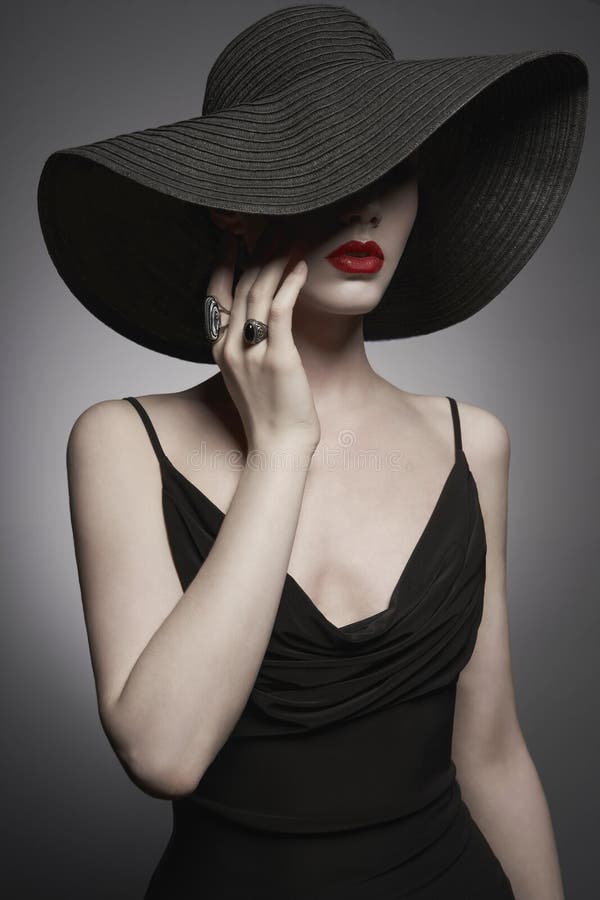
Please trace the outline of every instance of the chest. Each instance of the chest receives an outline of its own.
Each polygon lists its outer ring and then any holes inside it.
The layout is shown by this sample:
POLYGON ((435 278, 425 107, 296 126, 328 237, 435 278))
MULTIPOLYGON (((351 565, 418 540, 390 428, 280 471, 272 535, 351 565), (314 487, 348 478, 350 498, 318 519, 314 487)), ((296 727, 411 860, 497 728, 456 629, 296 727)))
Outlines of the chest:
POLYGON ((306 486, 288 570, 291 575, 329 622, 339 627, 379 613, 388 608, 391 596, 426 531, 443 496, 452 463, 442 460, 434 464, 408 460, 398 469, 351 471, 311 470, 306 486))
MULTIPOLYGON (((388 610, 392 596, 404 575, 416 574, 413 567, 421 545, 437 526, 448 527, 438 514, 447 511, 453 472, 458 476, 458 443, 448 428, 446 403, 440 427, 441 437, 420 423, 384 428, 386 418, 377 414, 378 429, 335 429, 324 436, 307 474, 287 572, 300 588, 301 602, 313 604, 331 625, 338 629, 388 610), (350 446, 342 437, 351 436, 350 446)), ((227 510, 236 491, 244 459, 242 442, 231 441, 231 433, 211 432, 210 421, 202 422, 203 445, 214 449, 235 444, 236 471, 229 463, 233 453, 204 453, 201 459, 170 444, 170 454, 176 466, 202 492, 209 485, 207 492, 219 510, 227 510)), ((181 446, 194 446, 194 435, 179 434, 181 446)))

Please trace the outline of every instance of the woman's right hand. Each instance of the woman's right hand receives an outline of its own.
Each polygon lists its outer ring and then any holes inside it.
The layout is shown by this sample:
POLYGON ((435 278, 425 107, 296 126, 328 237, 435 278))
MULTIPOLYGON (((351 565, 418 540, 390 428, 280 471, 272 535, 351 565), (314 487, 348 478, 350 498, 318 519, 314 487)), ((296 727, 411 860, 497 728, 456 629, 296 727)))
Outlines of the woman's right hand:
POLYGON ((320 425, 311 388, 300 356, 292 336, 292 316, 294 305, 308 273, 306 261, 298 272, 293 266, 301 258, 302 246, 296 243, 290 253, 289 242, 284 254, 277 252, 277 247, 285 244, 285 234, 271 219, 263 231, 246 268, 233 291, 234 270, 238 245, 235 235, 227 229, 223 230, 218 260, 208 284, 207 293, 213 295, 230 313, 222 313, 221 335, 212 346, 213 360, 219 366, 228 390, 239 412, 245 431, 249 450, 271 449, 314 451, 320 439, 320 425), (257 344, 246 345, 243 336, 244 323, 250 317, 268 324, 268 335, 257 344))

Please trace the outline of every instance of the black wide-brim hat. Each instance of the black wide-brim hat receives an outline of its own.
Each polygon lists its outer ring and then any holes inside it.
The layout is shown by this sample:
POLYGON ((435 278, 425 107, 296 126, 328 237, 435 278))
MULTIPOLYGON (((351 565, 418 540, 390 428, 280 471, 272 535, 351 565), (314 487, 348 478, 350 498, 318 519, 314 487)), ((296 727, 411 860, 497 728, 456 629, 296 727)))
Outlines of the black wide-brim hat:
POLYGON ((467 319, 496 297, 528 261, 555 221, 574 177, 584 139, 588 94, 588 70, 580 55, 562 50, 531 50, 508 54, 426 59, 396 59, 383 37, 359 15, 339 5, 299 5, 276 10, 245 29, 226 46, 209 71, 201 116, 53 152, 45 162, 38 185, 38 211, 46 247, 63 281, 88 310, 121 335, 163 354, 191 361, 215 363, 204 329, 204 297, 217 252, 219 232, 209 217, 209 208, 272 215, 294 215, 325 207, 369 185, 418 150, 419 211, 403 254, 379 304, 363 317, 364 340, 374 341, 428 334, 467 319))

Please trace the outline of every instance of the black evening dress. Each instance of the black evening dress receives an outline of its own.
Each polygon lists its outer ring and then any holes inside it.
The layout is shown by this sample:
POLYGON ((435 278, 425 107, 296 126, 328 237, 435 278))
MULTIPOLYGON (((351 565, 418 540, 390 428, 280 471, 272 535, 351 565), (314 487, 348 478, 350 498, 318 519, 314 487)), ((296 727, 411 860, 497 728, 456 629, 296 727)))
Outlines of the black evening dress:
MULTIPOLYGON (((192 793, 172 800, 173 833, 147 885, 145 900, 402 900, 515 900, 508 877, 462 799, 451 748, 457 678, 473 652, 483 609, 487 545, 476 484, 463 450, 457 403, 449 396, 455 443, 455 461, 427 524, 400 577, 385 610, 342 627, 334 626, 288 572, 268 647, 248 701, 231 734, 192 793)), ((141 416, 160 465, 164 519, 173 560, 184 592, 209 553, 225 514, 168 460, 144 406, 135 397, 126 397, 141 416)))

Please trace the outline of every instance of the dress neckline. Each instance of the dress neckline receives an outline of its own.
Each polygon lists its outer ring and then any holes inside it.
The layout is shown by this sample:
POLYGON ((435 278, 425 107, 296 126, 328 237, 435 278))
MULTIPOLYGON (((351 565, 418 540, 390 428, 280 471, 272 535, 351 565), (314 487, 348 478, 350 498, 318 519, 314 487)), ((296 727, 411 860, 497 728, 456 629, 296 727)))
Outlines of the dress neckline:
MULTIPOLYGON (((460 420, 456 400, 448 395, 454 430, 454 461, 427 521, 405 565, 396 582, 385 608, 364 618, 338 626, 326 617, 310 595, 287 570, 285 574, 283 595, 286 596, 285 586, 294 591, 298 598, 327 631, 352 640, 356 631, 358 640, 364 634, 369 635, 377 632, 380 625, 389 621, 396 607, 399 594, 410 577, 413 568, 433 528, 442 512, 446 498, 450 495, 450 488, 458 472, 462 472, 470 482, 474 480, 462 447, 460 420)), ((160 465, 162 486, 165 491, 164 473, 170 473, 178 483, 200 501, 209 513, 217 532, 226 514, 196 485, 179 470, 165 453, 152 422, 143 404, 134 396, 125 397, 137 410, 146 428, 160 465)))
MULTIPOLYGON (((425 542, 439 515, 451 484, 462 465, 467 462, 462 447, 456 447, 454 462, 445 480, 432 511, 408 559, 393 588, 386 607, 366 617, 338 626, 327 618, 309 594, 294 577, 290 572, 286 571, 284 583, 292 587, 300 598, 319 619, 325 627, 338 634, 350 633, 389 614, 397 597, 406 580, 422 546, 425 542)), ((163 450, 161 456, 167 468, 183 486, 190 490, 209 508, 221 524, 226 514, 195 484, 182 473, 172 462, 163 450)))

